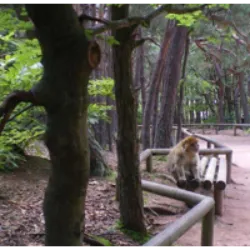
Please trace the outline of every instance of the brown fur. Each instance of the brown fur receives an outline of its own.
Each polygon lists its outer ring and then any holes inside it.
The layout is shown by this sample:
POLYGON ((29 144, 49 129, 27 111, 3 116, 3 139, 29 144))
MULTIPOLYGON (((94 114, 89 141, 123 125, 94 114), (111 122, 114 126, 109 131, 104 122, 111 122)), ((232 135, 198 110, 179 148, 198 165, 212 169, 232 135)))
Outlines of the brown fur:
POLYGON ((175 147, 173 147, 168 156, 167 167, 178 180, 186 180, 186 172, 187 172, 191 173, 194 177, 195 179, 199 179, 199 175, 198 166, 199 156, 198 154, 199 150, 199 146, 197 138, 193 136, 188 136, 177 144, 175 147))

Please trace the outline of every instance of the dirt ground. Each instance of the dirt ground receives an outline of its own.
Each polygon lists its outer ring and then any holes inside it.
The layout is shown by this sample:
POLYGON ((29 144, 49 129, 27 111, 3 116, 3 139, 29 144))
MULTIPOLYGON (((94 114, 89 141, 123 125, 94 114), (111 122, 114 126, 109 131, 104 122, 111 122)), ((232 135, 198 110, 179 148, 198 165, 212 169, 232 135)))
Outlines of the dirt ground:
MULTIPOLYGON (((48 160, 35 157, 30 157, 24 166, 12 173, 0 173, 0 246, 19 246, 44 245, 44 220, 42 210, 42 203, 50 167, 48 160)), ((209 136, 219 140, 223 144, 230 146, 235 151, 235 159, 245 156, 245 165, 242 167, 238 164, 232 168, 232 175, 234 183, 227 186, 224 204, 224 213, 222 217, 216 217, 214 233, 214 245, 219 246, 250 246, 250 216, 249 212, 250 204, 250 167, 248 154, 250 151, 250 136, 242 134, 237 137, 231 136, 233 131, 220 131, 220 135, 211 135, 210 131, 205 131, 209 136), (237 146, 244 147, 239 150, 237 146)), ((147 239, 134 240, 120 231, 117 226, 119 218, 119 209, 118 204, 115 200, 115 192, 114 177, 107 179, 90 178, 86 204, 86 228, 85 232, 89 235, 96 235, 109 240, 112 245, 130 246, 142 244, 147 239)), ((162 230, 169 224, 184 214, 188 209, 184 203, 170 199, 161 197, 144 192, 144 200, 147 228, 150 234, 153 235, 162 230)), ((167 184, 167 181, 163 179, 161 175, 165 173, 164 166, 164 157, 154 159, 154 171, 151 175, 144 171, 145 165, 141 164, 142 174, 142 178, 167 184)), ((200 245, 200 223, 198 223, 175 243, 178 245, 187 246, 195 246, 200 245)), ((115 170, 116 164, 116 156, 108 152, 106 156, 110 166, 115 170)))

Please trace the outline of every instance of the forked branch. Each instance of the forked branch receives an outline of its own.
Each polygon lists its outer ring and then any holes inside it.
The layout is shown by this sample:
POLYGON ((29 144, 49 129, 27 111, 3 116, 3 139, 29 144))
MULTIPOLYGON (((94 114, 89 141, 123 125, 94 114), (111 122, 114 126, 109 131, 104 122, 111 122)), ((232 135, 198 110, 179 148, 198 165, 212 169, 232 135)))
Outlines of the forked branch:
POLYGON ((32 92, 33 91, 15 91, 13 92, 7 96, 0 107, 0 117, 2 117, 2 119, 0 123, 0 136, 6 124, 9 119, 11 114, 17 105, 21 102, 30 103, 34 105, 39 105, 36 100, 32 92))
POLYGON ((99 34, 107 30, 116 30, 122 28, 129 27, 133 25, 144 25, 149 26, 151 20, 153 19, 164 12, 169 13, 179 14, 190 13, 200 10, 202 10, 209 4, 203 4, 198 6, 185 8, 182 4, 175 5, 173 4, 164 4, 149 14, 143 17, 130 17, 126 19, 123 19, 115 21, 111 21, 103 25, 96 26, 88 30, 91 30, 93 35, 99 34))

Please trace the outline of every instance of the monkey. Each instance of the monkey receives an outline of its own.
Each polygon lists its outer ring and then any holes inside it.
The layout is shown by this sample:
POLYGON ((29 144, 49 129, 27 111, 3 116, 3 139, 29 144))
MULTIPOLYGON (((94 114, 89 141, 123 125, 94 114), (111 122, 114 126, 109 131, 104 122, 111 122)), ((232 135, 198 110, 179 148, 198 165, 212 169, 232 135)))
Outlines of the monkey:
POLYGON ((199 146, 197 138, 193 136, 188 136, 177 144, 177 145, 172 148, 168 156, 167 163, 167 167, 170 171, 173 176, 177 181, 177 185, 183 189, 187 184, 186 177, 187 176, 193 188, 198 188, 200 179, 200 174, 198 166, 200 160, 199 155, 199 146))

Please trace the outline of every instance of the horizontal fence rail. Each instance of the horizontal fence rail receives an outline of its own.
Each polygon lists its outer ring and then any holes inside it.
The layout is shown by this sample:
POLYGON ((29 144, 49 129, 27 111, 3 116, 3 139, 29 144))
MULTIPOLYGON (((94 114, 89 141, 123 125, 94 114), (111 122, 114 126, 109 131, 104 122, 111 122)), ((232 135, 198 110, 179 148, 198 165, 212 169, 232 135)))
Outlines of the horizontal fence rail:
POLYGON ((212 246, 213 244, 214 213, 214 201, 212 198, 180 189, 171 187, 165 185, 159 184, 153 182, 142 180, 142 189, 149 192, 160 195, 172 198, 178 200, 191 203, 195 206, 185 214, 174 222, 169 225, 162 231, 148 241, 144 246, 170 246, 180 237, 192 227, 192 226, 203 218, 202 222, 201 243, 202 246, 212 246))

